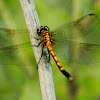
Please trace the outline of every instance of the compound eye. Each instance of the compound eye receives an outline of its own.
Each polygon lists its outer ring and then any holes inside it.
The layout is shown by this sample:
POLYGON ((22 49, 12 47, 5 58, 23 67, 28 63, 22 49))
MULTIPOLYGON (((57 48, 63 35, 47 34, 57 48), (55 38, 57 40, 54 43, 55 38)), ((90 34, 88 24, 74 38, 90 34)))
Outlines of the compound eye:
POLYGON ((48 26, 44 26, 45 29, 48 30, 49 30, 49 27, 48 26))
POLYGON ((44 26, 40 26, 37 30, 37 34, 40 35, 41 35, 41 30, 43 27, 44 26))

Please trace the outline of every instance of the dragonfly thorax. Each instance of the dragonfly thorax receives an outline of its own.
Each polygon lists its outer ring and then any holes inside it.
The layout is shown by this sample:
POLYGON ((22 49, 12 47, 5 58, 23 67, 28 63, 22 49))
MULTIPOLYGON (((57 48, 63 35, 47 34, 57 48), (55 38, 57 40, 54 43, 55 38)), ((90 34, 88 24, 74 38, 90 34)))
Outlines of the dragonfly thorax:
POLYGON ((54 41, 52 37, 52 32, 51 34, 50 30, 48 26, 42 26, 38 29, 37 30, 37 34, 41 37, 41 41, 43 45, 46 45, 47 43, 54 44, 54 41))
POLYGON ((44 45, 49 44, 53 45, 54 44, 54 40, 53 40, 51 32, 50 32, 47 30, 46 30, 42 32, 40 36, 41 38, 42 44, 44 45))

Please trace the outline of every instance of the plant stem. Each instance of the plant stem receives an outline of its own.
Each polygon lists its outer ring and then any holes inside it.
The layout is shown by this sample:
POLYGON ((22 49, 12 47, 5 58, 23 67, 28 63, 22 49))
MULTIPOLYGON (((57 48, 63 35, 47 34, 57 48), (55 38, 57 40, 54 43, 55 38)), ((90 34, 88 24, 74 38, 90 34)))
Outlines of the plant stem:
MULTIPOLYGON (((46 55, 42 57, 39 64, 38 65, 38 69, 40 84, 42 96, 42 100, 56 100, 55 93, 54 84, 52 74, 52 70, 51 65, 49 61, 50 61, 48 56, 47 57, 48 53, 46 47, 43 51, 46 55)), ((26 23, 28 28, 31 41, 32 45, 38 45, 38 41, 34 38, 36 38, 39 36, 35 33, 37 33, 37 29, 40 25, 39 19, 37 14, 35 6, 33 0, 19 0, 21 4, 23 11, 26 23)), ((43 49, 41 46, 37 47, 33 46, 34 54, 37 62, 37 64, 41 56, 42 52, 42 48, 43 49)))

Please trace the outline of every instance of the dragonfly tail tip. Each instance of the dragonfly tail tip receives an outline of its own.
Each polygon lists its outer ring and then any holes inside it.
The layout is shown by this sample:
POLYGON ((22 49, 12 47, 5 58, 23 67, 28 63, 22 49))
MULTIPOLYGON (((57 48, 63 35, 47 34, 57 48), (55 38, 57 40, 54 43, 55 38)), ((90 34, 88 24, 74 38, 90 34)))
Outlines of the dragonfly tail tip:
POLYGON ((69 77, 69 80, 72 81, 74 79, 71 77, 69 77))

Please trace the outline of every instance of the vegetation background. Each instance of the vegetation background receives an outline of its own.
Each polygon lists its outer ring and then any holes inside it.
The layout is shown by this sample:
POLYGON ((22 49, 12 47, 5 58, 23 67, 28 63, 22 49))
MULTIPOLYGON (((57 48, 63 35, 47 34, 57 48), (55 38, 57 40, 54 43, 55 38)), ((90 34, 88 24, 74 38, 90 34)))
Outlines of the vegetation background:
MULTIPOLYGON (((36 64, 34 56, 32 54, 33 58, 33 65, 29 66, 25 66, 7 65, 0 65, 0 100, 41 100, 41 95, 39 82, 38 71, 36 67, 36 64)), ((77 80, 76 82, 72 84, 74 85, 72 89, 68 81, 65 76, 62 75, 59 71, 55 63, 51 57, 52 68, 53 70, 53 76, 55 88, 56 96, 57 100, 100 100, 100 62, 96 64, 98 65, 93 67, 86 65, 79 65, 80 67, 75 68, 75 71, 77 71, 77 80), (74 99, 70 98, 74 95, 74 99)), ((49 26, 51 30, 56 28, 56 27, 61 25, 67 22, 73 21, 74 20, 80 18, 80 17, 90 13, 94 13, 98 15, 99 18, 100 16, 100 0, 34 0, 35 4, 40 20, 41 25, 45 25, 49 26)), ((21 7, 19 0, 0 0, 0 26, 3 27, 14 29, 27 29, 25 22, 25 21, 21 7)), ((100 22, 94 30, 92 32, 97 34, 91 37, 91 40, 94 36, 96 40, 100 35, 100 22)), ((98 59, 100 59, 100 55, 99 57, 100 51, 97 56, 98 59)), ((100 40, 98 42, 100 45, 100 40)))

